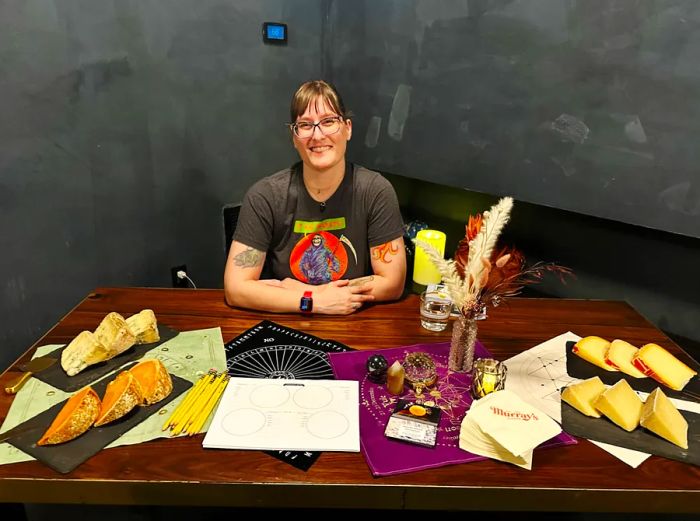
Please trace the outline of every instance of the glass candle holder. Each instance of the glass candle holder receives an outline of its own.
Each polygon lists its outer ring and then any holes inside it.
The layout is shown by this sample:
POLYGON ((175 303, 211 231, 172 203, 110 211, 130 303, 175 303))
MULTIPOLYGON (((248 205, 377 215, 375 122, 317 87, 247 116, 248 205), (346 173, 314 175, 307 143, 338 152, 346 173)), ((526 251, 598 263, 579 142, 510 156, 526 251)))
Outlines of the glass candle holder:
POLYGON ((403 365, 405 370, 405 376, 406 380, 413 389, 419 392, 423 389, 435 385, 437 378, 436 366, 434 361, 431 356, 423 352, 414 352, 406 355, 403 365))
POLYGON ((507 367, 501 362, 494 359, 484 358, 475 360, 472 371, 472 384, 471 391, 474 398, 478 399, 490 393, 504 389, 507 372, 507 367))

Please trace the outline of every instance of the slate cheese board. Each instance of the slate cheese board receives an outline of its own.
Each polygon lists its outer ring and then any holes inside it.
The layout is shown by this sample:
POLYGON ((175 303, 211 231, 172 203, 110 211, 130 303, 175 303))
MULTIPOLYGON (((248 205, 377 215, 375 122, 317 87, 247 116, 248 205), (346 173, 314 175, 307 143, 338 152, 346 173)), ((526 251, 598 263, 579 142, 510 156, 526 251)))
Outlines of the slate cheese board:
POLYGON ((572 435, 631 449, 695 465, 700 467, 700 415, 695 413, 679 410, 688 423, 688 449, 683 449, 640 426, 631 432, 626 431, 606 418, 592 418, 581 413, 562 400, 561 407, 562 429, 572 435))
MULTIPOLYGON (((36 443, 48 428, 67 400, 61 402, 18 425, 4 435, 9 436, 6 441, 22 451, 30 455, 60 473, 67 474, 125 433, 157 412, 192 386, 191 381, 172 375, 173 390, 166 398, 155 404, 147 406, 138 406, 124 417, 112 423, 99 427, 93 427, 75 439, 61 444, 45 446, 38 446, 36 443)), ((104 395, 105 388, 112 378, 105 378, 92 386, 101 399, 104 395)), ((125 370, 136 364, 130 364, 125 370)))

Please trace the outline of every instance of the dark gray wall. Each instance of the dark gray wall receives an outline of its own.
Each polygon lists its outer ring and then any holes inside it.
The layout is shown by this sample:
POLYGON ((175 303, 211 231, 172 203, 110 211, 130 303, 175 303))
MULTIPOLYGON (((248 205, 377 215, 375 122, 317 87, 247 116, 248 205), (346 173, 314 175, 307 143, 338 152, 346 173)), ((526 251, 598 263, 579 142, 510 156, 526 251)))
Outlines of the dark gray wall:
POLYGON ((447 2, 433 0, 331 2, 325 54, 332 56, 331 75, 356 115, 350 151, 354 160, 391 175, 408 218, 417 217, 448 233, 449 251, 463 234, 466 215, 486 210, 498 196, 513 195, 518 202, 505 235, 532 260, 557 261, 574 269, 577 277, 564 286, 550 278, 537 289, 546 294, 578 298, 626 300, 667 333, 700 342, 697 265, 700 261, 700 146, 700 3, 693 0, 526 0, 466 0, 447 2))
POLYGON ((222 203, 240 200, 251 182, 288 164, 294 156, 285 127, 290 95, 300 82, 320 75, 323 8, 320 0, 235 0, 98 0, 27 0, 0 2, 0 234, 5 249, 0 259, 3 284, 0 294, 0 367, 5 367, 97 285, 170 286, 170 267, 184 263, 198 286, 221 287, 223 259, 222 203), (260 36, 262 21, 290 22, 290 41, 286 47, 263 46, 260 36))
MULTIPOLYGON (((562 284, 557 277, 550 275, 524 293, 533 296, 556 296, 572 298, 626 300, 650 321, 673 337, 681 346, 700 359, 700 303, 697 297, 700 285, 697 281, 697 268, 700 264, 700 240, 683 236, 570 212, 517 201, 503 235, 503 243, 514 245, 524 252, 529 262, 554 261, 572 269, 575 275, 562 284)), ((447 234, 446 253, 451 256, 464 233, 465 216, 485 211, 498 200, 493 196, 449 187, 411 178, 384 173, 396 188, 402 206, 405 219, 419 219, 447 234)), ((597 333, 593 331, 577 331, 581 336, 597 333)))
MULTIPOLYGON (((170 267, 184 262, 198 286, 220 288, 224 258, 221 205, 240 200, 251 182, 289 163, 295 157, 285 127, 290 94, 302 80, 322 76, 336 81, 356 115, 350 155, 370 167, 463 188, 474 188, 494 195, 439 188, 399 192, 423 216, 438 223, 461 223, 468 212, 482 211, 495 195, 512 194, 517 198, 555 206, 580 202, 579 212, 621 211, 611 217, 626 221, 641 200, 649 204, 637 213, 647 226, 664 228, 675 214, 653 197, 660 181, 677 183, 686 214, 679 224, 697 230, 693 179, 682 167, 672 173, 668 165, 690 166, 697 132, 694 104, 692 53, 698 40, 693 2, 436 1, 224 0, 28 0, 0 2, 0 232, 5 247, 0 262, 4 276, 0 298, 0 366, 6 366, 92 289, 100 285, 170 286, 170 267), (645 56, 669 98, 667 125, 657 128, 654 117, 639 117, 648 142, 629 141, 640 136, 638 123, 620 116, 624 137, 611 138, 611 127, 598 126, 593 93, 602 85, 582 74, 611 59, 610 72, 623 67, 613 51, 630 52, 625 39, 610 37, 623 26, 625 13, 635 28, 649 19, 656 37, 644 42, 676 59, 666 66, 634 45, 635 57, 645 56), (639 159, 640 188, 600 190, 598 207, 586 180, 601 180, 615 156, 626 187, 632 174, 626 160, 639 159), (539 40, 522 32, 528 24, 547 36, 558 33, 564 59, 548 68, 547 54, 532 54, 539 40), (260 41, 260 24, 268 19, 290 23, 288 47, 266 47, 260 41), (577 117, 590 128, 585 141, 576 143, 577 127, 555 124, 533 133, 524 123, 554 121, 563 112, 577 117), (549 89, 547 94, 513 81, 510 55, 523 75, 528 55, 538 59, 531 85, 549 89), (578 66, 583 98, 577 83, 565 83, 550 106, 555 87, 534 80, 573 74, 578 66), (528 167, 529 150, 551 152, 548 148, 563 147, 550 165, 540 156, 528 167), (652 177, 645 158, 652 147, 659 177, 652 177), (583 20, 592 19, 585 27, 602 31, 598 40, 583 32, 583 20), (437 202, 442 214, 429 214, 437 202)), ((563 262, 577 269, 578 283, 543 288, 551 294, 628 300, 661 327, 700 340, 696 277, 698 242, 535 205, 517 205, 511 228, 516 243, 533 257, 563 262)), ((664 115, 657 90, 642 104, 647 87, 627 83, 626 91, 634 103, 613 113, 664 115)), ((600 97, 600 114, 611 114, 610 97, 618 88, 614 82, 600 97)))
POLYGON ((354 138, 365 146, 355 148, 360 160, 379 169, 457 187, 495 194, 510 194, 521 200, 700 238, 700 66, 700 4, 695 0, 468 0, 445 2, 434 0, 361 0, 333 3, 332 52, 335 80, 346 89, 349 104, 359 115, 354 138))

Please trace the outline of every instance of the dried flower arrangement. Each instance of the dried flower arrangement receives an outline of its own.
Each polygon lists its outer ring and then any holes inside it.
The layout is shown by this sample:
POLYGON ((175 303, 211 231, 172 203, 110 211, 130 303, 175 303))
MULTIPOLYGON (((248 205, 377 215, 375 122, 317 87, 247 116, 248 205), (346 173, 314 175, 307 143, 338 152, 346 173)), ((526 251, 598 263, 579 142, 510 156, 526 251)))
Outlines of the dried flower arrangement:
POLYGON ((504 197, 482 215, 469 216, 465 236, 460 242, 453 259, 446 260, 438 251, 429 244, 419 240, 415 240, 416 245, 422 248, 441 274, 452 300, 465 318, 473 318, 482 313, 489 306, 498 306, 504 298, 518 295, 525 286, 540 282, 547 271, 556 274, 563 281, 564 276, 572 274, 570 269, 550 262, 538 262, 528 267, 523 254, 517 248, 505 246, 497 247, 498 239, 509 219, 513 204, 513 198, 504 197))

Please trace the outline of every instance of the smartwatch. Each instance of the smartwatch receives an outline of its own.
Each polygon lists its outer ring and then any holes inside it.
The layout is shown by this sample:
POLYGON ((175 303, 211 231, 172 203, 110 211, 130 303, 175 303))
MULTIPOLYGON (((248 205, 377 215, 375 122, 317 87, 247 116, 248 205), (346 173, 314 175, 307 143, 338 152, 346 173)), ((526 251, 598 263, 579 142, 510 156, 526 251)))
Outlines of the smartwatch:
POLYGON ((310 314, 313 309, 313 300, 311 291, 305 291, 301 298, 299 308, 302 313, 306 314, 310 314))

